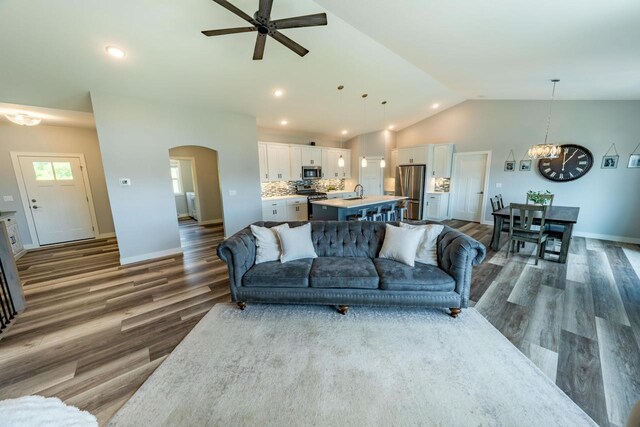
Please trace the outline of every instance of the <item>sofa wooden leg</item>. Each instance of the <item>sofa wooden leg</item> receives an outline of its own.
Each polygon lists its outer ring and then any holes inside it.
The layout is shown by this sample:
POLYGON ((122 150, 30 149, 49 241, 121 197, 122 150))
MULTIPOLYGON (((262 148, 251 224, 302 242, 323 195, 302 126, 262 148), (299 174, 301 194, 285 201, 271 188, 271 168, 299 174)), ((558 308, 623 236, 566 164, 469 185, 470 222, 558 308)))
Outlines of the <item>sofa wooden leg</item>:
POLYGON ((460 308, 450 308, 450 316, 454 318, 458 318, 456 317, 460 314, 461 310, 460 308))
POLYGON ((244 310, 246 307, 246 303, 244 302, 238 302, 236 303, 237 305, 240 310, 244 310))
POLYGON ((342 315, 346 315, 349 309, 349 306, 341 305, 339 306, 338 307, 338 312, 342 315))

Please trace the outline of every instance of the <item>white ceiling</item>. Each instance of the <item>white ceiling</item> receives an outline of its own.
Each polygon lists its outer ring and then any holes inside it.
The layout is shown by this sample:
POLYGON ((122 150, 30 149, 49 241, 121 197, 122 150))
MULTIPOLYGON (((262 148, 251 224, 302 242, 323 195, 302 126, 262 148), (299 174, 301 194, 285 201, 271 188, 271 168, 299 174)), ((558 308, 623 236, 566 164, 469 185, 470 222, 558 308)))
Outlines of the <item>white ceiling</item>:
POLYGON ((0 103, 0 123, 4 122, 11 123, 4 114, 25 114, 42 119, 42 124, 53 126, 62 126, 88 128, 95 128, 95 122, 93 113, 36 107, 31 106, 27 107, 20 105, 4 103, 0 103))
POLYGON ((557 90, 558 99, 595 100, 640 100, 640 0, 369 0, 365 1, 315 0, 320 4, 357 28, 405 58, 467 99, 481 97, 495 99, 548 99, 551 89, 550 78, 562 79, 557 90))
MULTIPOLYGON (((90 91, 161 100, 168 108, 187 103, 257 116, 258 126, 273 128, 286 117, 290 128, 336 136, 346 127, 352 135, 381 129, 384 123, 380 101, 388 99, 387 122, 401 128, 469 98, 516 99, 548 99, 550 89, 549 78, 559 77, 558 99, 640 99, 640 0, 536 0, 427 0, 274 0, 273 17, 278 18, 328 11, 329 26, 283 31, 312 52, 302 59, 270 38, 262 61, 251 61, 255 32, 208 38, 200 34, 200 30, 244 26, 244 21, 209 0, 0 0, 0 102, 91 112, 90 91), (107 44, 125 48, 127 59, 115 61, 103 52, 107 44), (275 99, 271 93, 277 86, 287 91, 283 99, 275 99), (366 123, 360 94, 368 93, 366 123), (345 84, 343 107, 335 86, 345 84), (433 103, 442 104, 438 111, 431 108, 433 103)), ((231 0, 250 15, 257 9, 258 0, 231 0)))
MULTIPOLYGON (((91 112, 89 92, 96 91, 165 101, 168 105, 189 103, 257 116, 259 126, 276 128, 281 119, 287 118, 290 128, 336 135, 345 127, 351 135, 384 127, 381 100, 388 100, 388 121, 401 128, 436 112, 429 107, 436 101, 446 108, 464 99, 409 62, 331 14, 326 27, 284 30, 286 34, 311 51, 302 59, 272 39, 268 39, 264 61, 252 61, 255 32, 208 38, 201 34, 200 30, 245 26, 245 22, 210 0, 28 0, 2 0, 0 4, 0 51, 2 55, 0 86, 0 101, 91 112), (106 45, 115 45, 126 49, 127 57, 119 62, 109 57, 103 52, 106 45), (367 120, 365 124, 360 94, 369 93, 367 120), (283 88, 287 95, 281 99, 275 99, 272 94, 275 87, 283 88), (345 84, 343 109, 336 87, 345 84)), ((323 8, 310 0, 275 0, 271 17, 278 18, 322 12, 323 8)), ((233 0, 234 4, 251 15, 257 8, 258 0, 233 0)))

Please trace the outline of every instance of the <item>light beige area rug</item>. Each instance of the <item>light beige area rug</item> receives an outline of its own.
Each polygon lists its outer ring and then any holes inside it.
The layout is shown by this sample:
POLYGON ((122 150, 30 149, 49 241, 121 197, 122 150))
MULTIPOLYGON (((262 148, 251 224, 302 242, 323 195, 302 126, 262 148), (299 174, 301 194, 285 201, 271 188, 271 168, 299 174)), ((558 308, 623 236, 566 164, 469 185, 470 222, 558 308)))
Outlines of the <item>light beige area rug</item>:
POLYGON ((413 426, 595 426, 594 422, 487 321, 473 309, 467 309, 455 320, 439 310, 353 307, 345 317, 326 306, 249 305, 244 312, 232 305, 220 304, 211 310, 109 423, 114 426, 162 425, 167 426, 413 426))

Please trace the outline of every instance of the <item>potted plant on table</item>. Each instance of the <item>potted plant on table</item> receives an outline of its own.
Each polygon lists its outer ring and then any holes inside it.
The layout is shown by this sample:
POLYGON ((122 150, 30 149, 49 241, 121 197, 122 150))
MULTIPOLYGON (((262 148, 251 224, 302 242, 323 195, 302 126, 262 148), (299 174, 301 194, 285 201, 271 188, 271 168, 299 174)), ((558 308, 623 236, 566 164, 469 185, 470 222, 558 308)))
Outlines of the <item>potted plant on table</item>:
POLYGON ((534 204, 541 205, 545 205, 550 202, 550 197, 552 194, 549 190, 541 191, 537 191, 529 190, 527 193, 527 199, 534 204))

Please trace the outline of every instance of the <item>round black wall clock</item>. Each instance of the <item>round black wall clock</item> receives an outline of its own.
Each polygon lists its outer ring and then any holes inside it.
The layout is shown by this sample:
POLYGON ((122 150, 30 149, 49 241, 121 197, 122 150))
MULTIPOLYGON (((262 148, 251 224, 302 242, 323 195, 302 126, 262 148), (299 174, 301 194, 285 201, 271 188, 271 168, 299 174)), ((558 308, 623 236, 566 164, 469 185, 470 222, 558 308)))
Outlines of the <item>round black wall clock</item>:
POLYGON ((587 148, 577 145, 569 144, 561 145, 561 152, 558 158, 552 159, 540 159, 538 163, 538 170, 543 177, 556 182, 563 182, 572 181, 582 177, 590 170, 593 164, 593 155, 587 148))

